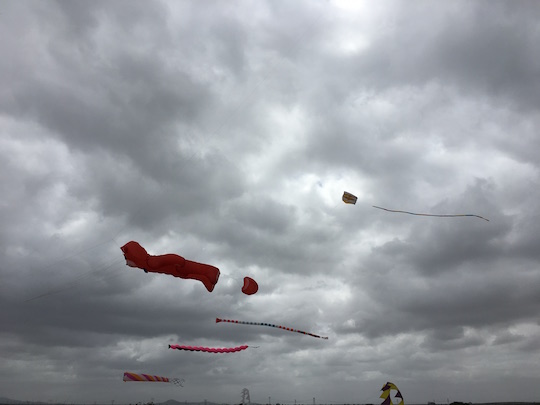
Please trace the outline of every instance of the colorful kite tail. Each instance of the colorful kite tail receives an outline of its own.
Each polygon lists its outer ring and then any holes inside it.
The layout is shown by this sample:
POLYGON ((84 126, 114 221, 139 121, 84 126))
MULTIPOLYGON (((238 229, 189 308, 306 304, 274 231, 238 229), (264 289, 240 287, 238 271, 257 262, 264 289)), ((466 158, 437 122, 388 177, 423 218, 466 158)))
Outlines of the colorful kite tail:
POLYGON ((124 382, 131 381, 144 382, 142 381, 151 382, 170 382, 169 378, 166 377, 156 376, 145 374, 140 374, 128 372, 124 372, 123 380, 124 382))
POLYGON ((317 335, 312 333, 299 330, 279 325, 272 324, 268 323, 262 323, 242 321, 217 318, 216 319, 216 323, 223 322, 233 323, 238 324, 255 325, 260 326, 265 326, 272 327, 289 331, 303 334, 311 336, 317 338, 328 340, 328 337, 325 337, 317 335))
POLYGON ((229 353, 238 352, 246 349, 250 346, 244 345, 236 347, 226 348, 217 348, 201 347, 195 346, 173 345, 169 345, 170 350, 171 349, 191 351, 197 351, 213 353, 229 353))

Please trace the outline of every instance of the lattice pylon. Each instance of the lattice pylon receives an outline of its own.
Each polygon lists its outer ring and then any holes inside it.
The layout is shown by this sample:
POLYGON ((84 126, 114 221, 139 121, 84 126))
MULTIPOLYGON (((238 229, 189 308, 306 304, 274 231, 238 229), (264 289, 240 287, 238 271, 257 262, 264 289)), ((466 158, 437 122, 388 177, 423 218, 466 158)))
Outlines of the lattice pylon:
POLYGON ((242 391, 242 405, 249 405, 251 404, 250 399, 249 389, 245 388, 242 391))

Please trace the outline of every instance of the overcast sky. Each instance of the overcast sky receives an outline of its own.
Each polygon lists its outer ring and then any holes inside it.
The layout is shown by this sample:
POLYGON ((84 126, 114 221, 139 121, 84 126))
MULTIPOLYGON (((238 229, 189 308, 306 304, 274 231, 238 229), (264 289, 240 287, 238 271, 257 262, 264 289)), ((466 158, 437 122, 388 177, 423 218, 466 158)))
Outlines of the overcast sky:
POLYGON ((0 396, 22 400, 99 403, 178 400, 240 403, 242 388, 249 389, 252 402, 293 403, 380 403, 380 389, 388 380, 398 385, 407 403, 459 401, 539 401, 540 385, 540 3, 533 1, 211 1, 13 1, 0 1, 0 396), (153 255, 172 253, 220 268, 222 276, 211 294, 197 281, 150 273, 126 266, 120 247, 135 239, 153 255), (121 382, 124 370, 186 379, 183 389, 164 384, 121 382), (169 343, 218 347, 249 345, 247 350, 229 355, 168 350, 169 343), (215 323, 215 317, 279 324, 329 337, 325 340, 268 327, 215 323), (371 206, 433 214, 477 214, 489 219, 424 217, 381 211, 371 206), (240 292, 244 275, 258 280, 260 291, 251 297, 240 292), (343 190, 359 196, 356 206, 341 202, 343 190))

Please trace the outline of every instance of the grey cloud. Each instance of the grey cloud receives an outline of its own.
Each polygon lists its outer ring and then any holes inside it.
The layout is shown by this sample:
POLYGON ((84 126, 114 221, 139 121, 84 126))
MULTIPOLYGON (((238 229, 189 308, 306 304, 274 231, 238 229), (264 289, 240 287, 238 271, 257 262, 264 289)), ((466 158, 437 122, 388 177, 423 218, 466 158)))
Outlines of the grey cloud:
POLYGON ((0 12, 0 86, 0 222, 0 304, 3 329, 0 344, 0 397, 73 403, 163 401, 180 395, 188 401, 238 402, 241 388, 250 388, 252 402, 309 403, 375 403, 382 383, 394 380, 410 403, 455 401, 534 401, 539 326, 538 219, 537 94, 536 7, 530 2, 383 3, 362 5, 356 12, 337 2, 132 2, 7 2, 0 12), (136 239, 153 254, 173 253, 221 268, 221 278, 211 294, 200 283, 127 267, 119 247, 136 239), (187 379, 183 390, 121 382, 125 370, 187 379), (222 347, 248 343, 246 352, 220 356, 169 350, 171 343, 222 347), (215 324, 216 317, 280 324, 330 337, 327 341, 267 326, 215 324), (420 217, 377 210, 372 205, 417 212, 478 214, 490 219, 420 217), (242 277, 250 275, 259 282, 259 292, 251 297, 241 294, 242 277), (344 205, 340 199, 344 189, 360 196, 357 205, 344 205))

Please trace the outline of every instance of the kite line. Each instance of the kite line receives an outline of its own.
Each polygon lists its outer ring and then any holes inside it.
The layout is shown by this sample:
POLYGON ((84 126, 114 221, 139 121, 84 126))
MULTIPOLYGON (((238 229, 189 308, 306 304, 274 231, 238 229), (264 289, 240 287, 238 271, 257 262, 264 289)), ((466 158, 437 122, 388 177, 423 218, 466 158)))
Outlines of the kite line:
POLYGON ((472 214, 434 214, 416 213, 405 211, 397 210, 393 210, 377 206, 372 206, 372 207, 386 211, 391 212, 400 213, 404 213, 412 215, 421 216, 443 217, 476 217, 484 220, 489 222, 489 219, 483 217, 478 215, 472 214))

